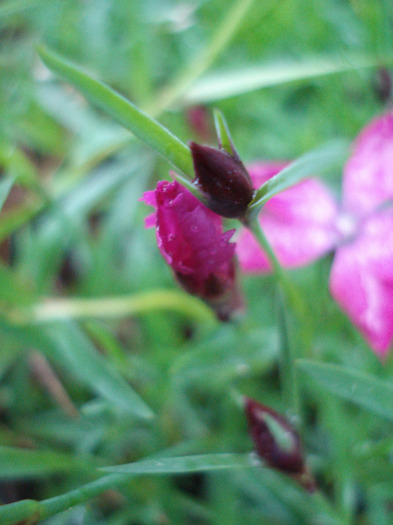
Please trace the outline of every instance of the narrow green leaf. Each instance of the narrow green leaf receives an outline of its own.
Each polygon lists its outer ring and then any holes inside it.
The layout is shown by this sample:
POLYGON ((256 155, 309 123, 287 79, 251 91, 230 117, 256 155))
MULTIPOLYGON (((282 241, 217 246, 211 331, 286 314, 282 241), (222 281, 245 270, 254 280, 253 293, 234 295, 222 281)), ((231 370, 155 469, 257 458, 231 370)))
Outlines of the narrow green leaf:
POLYGON ((6 178, 4 178, 0 183, 0 212, 6 200, 14 182, 14 178, 10 177, 6 178))
POLYGON ((15 504, 0 506, 0 521, 1 525, 13 524, 22 519, 35 518, 37 522, 41 519, 49 517, 75 505, 80 504, 105 491, 126 484, 130 476, 149 474, 178 474, 214 470, 252 467, 253 465, 248 455, 230 454, 210 454, 212 455, 188 456, 173 458, 164 458, 160 460, 148 460, 118 467, 109 467, 104 470, 120 469, 128 467, 127 473, 110 474, 59 496, 51 498, 38 502, 31 500, 25 500, 15 504))
POLYGON ((102 470, 110 472, 124 473, 132 475, 155 474, 178 474, 200 472, 224 469, 243 468, 252 467, 249 455, 231 454, 207 454, 201 455, 174 457, 142 461, 116 466, 103 468, 102 470))
POLYGON ((249 207, 251 215, 257 214, 266 202, 277 194, 287 189, 307 177, 320 174, 327 169, 340 164, 344 161, 348 151, 347 145, 342 141, 334 141, 317 148, 303 155, 293 162, 279 173, 270 179, 257 190, 254 198, 249 207))
POLYGON ((53 357, 65 367, 72 375, 108 400, 120 409, 139 417, 146 418, 151 418, 154 414, 140 397, 116 370, 95 348, 91 342, 76 324, 69 322, 49 324, 45 330, 53 357))
POLYGON ((237 154, 234 149, 233 143, 226 120, 222 113, 216 109, 214 111, 214 119, 216 131, 218 138, 220 147, 224 150, 231 155, 237 154))
POLYGON ((15 479, 23 479, 63 473, 78 472, 95 468, 79 458, 48 450, 37 450, 23 449, 15 447, 0 446, 0 480, 15 479))
POLYGON ((318 363, 306 360, 300 360, 296 362, 300 370, 314 379, 319 386, 342 398, 352 402, 385 418, 393 420, 393 384, 375 378, 356 371, 349 370, 337 365, 322 363, 318 363))
POLYGON ((114 118, 120 124, 125 127, 169 161, 173 166, 187 176, 193 179, 193 166, 189 148, 164 127, 119 94, 101 82, 95 79, 80 69, 51 51, 40 46, 38 52, 46 66, 83 93, 87 98, 91 102, 114 118))
POLYGON ((187 104, 195 104, 215 101, 243 94, 271 86, 333 74, 341 73, 353 70, 376 67, 383 65, 390 65, 393 61, 393 55, 381 58, 363 56, 363 57, 348 56, 341 58, 333 58, 321 57, 302 62, 280 62, 270 65, 257 66, 250 68, 244 68, 240 70, 216 72, 200 79, 188 92, 183 101, 187 104))

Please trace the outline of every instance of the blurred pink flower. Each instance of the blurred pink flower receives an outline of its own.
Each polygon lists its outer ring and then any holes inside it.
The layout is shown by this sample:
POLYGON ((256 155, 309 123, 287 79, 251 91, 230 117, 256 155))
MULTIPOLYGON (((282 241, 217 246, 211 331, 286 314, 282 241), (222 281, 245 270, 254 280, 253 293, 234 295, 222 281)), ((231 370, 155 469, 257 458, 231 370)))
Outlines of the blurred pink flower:
POLYGON ((363 129, 354 144, 352 154, 344 169, 343 182, 342 209, 338 218, 337 227, 341 240, 340 246, 337 248, 330 277, 330 288, 332 295, 378 355, 383 358, 388 351, 393 339, 393 113, 390 112, 375 119, 363 129))
MULTIPOLYGON (((272 198, 263 208, 259 219, 265 234, 281 264, 286 267, 294 267, 307 264, 334 248, 336 249, 330 279, 331 294, 378 355, 384 358, 393 341, 393 113, 390 112, 373 120, 360 134, 354 143, 352 155, 344 168, 342 205, 338 207, 323 184, 314 178, 308 179, 272 198)), ((239 235, 237 251, 241 266, 245 272, 270 272, 270 264, 250 233, 244 229, 239 235)), ((256 188, 285 167, 286 163, 258 163, 249 167, 249 172, 256 188)))
MULTIPOLYGON (((259 216, 261 226, 281 265, 285 267, 296 267, 306 265, 332 249, 337 244, 337 235, 335 224, 338 211, 337 204, 324 184, 315 178, 309 178, 277 195, 268 201, 259 216)), ((237 239, 237 252, 241 267, 245 272, 252 273, 269 272, 271 267, 267 257, 261 249, 250 232, 244 228, 237 239)), ((247 167, 255 188, 257 188, 288 165, 283 162, 258 162, 247 167)))
POLYGON ((215 310, 219 318, 226 320, 237 309, 243 304, 235 282, 235 260, 234 256, 235 244, 229 242, 235 230, 231 230, 223 233, 221 217, 208 209, 186 189, 176 182, 161 181, 157 185, 156 190, 145 193, 142 200, 147 204, 156 208, 156 212, 146 219, 146 227, 156 226, 156 234, 158 246, 163 257, 171 267, 181 285, 190 293, 197 295, 210 304, 215 310))

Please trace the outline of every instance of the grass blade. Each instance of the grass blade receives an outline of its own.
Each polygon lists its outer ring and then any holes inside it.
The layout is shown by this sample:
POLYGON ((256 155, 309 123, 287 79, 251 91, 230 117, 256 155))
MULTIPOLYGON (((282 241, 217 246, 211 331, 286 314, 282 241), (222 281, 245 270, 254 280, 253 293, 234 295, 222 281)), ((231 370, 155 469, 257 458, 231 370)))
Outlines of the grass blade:
POLYGON ((231 454, 207 454, 205 455, 200 455, 173 457, 142 461, 111 467, 106 467, 100 470, 133 475, 154 474, 177 474, 201 472, 212 470, 243 468, 251 466, 249 455, 231 454))
POLYGON ((217 72, 201 79, 192 87, 182 101, 187 104, 195 104, 211 102, 243 94, 268 87, 332 74, 336 74, 359 69, 376 67, 393 62, 393 57, 387 57, 383 60, 372 57, 358 57, 350 56, 342 58, 328 58, 320 57, 316 59, 311 59, 306 62, 279 62, 271 65, 248 68, 244 68, 240 70, 217 72))
POLYGON ((193 179, 193 166, 189 148, 176 137, 171 132, 112 89, 72 64, 46 48, 39 46, 38 51, 45 65, 84 94, 89 101, 110 115, 120 124, 129 130, 164 157, 177 169, 193 179))
POLYGON ((90 499, 109 489, 123 485, 129 480, 130 476, 149 474, 177 474, 235 468, 244 468, 252 466, 248 455, 232 454, 209 454, 211 455, 188 456, 173 458, 164 458, 160 460, 148 460, 118 467, 109 467, 105 470, 128 467, 127 473, 111 474, 89 483, 67 493, 39 502, 32 500, 23 500, 14 504, 0 506, 0 524, 5 525, 10 525, 26 518, 34 519, 37 523, 40 519, 46 518, 90 499))
POLYGON ((298 360, 297 365, 301 371, 308 375, 321 387, 338 396, 387 419, 393 420, 393 385, 383 381, 356 371, 349 370, 337 365, 322 363, 318 363, 306 360, 298 360))
POLYGON ((49 450, 35 450, 23 449, 15 447, 0 446, 0 479, 5 480, 10 480, 32 478, 72 472, 79 472, 90 469, 93 470, 93 466, 88 464, 79 458, 49 450))

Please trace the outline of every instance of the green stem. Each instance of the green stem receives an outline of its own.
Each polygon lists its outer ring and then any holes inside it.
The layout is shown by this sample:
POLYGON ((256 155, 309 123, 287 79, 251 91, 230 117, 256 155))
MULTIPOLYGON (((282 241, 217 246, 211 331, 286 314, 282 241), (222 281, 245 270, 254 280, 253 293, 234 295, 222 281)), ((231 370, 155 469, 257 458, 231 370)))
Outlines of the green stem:
POLYGON ((288 278, 270 245, 262 229, 259 221, 257 215, 251 213, 244 224, 251 232, 267 257, 272 268, 275 277, 285 296, 288 300, 289 304, 297 314, 302 321, 307 318, 307 309, 303 299, 293 284, 288 278))
POLYGON ((274 252, 269 243, 262 229, 259 221, 257 215, 252 215, 245 224, 253 234, 257 242, 267 257, 272 268, 274 276, 276 277, 278 283, 281 287, 293 306, 300 310, 301 300, 293 287, 292 283, 288 279, 274 252))
MULTIPOLYGON (((280 297, 278 305, 278 318, 280 329, 281 344, 280 361, 282 390, 285 403, 292 415, 296 419, 295 423, 300 424, 300 397, 297 376, 297 372, 295 368, 295 357, 293 354, 292 346, 289 342, 287 324, 284 311, 283 299, 280 297)), ((282 268, 261 227, 259 220, 254 216, 249 219, 247 225, 262 249, 268 258, 279 286, 290 304, 298 314, 298 318, 302 320, 304 316, 305 307, 301 298, 297 291, 288 279, 282 268)))

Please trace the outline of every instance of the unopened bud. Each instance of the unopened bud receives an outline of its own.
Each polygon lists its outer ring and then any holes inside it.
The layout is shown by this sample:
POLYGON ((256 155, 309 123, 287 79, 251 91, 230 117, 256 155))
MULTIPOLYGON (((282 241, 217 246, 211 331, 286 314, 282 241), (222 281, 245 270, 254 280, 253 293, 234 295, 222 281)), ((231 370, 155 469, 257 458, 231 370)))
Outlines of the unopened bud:
POLYGON ((201 145, 191 142, 190 147, 193 160, 195 175, 194 184, 198 187, 205 197, 207 207, 219 215, 230 218, 240 218, 245 215, 247 208, 253 197, 254 192, 251 180, 249 174, 237 155, 232 155, 224 150, 201 145))
POLYGON ((304 455, 298 434, 289 422, 282 416, 273 410, 249 398, 245 398, 245 410, 248 421, 249 429, 257 454, 264 460, 267 465, 284 473, 289 475, 295 479, 307 490, 311 492, 315 490, 315 484, 311 474, 306 467, 304 455))

